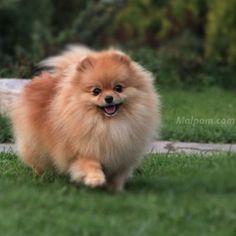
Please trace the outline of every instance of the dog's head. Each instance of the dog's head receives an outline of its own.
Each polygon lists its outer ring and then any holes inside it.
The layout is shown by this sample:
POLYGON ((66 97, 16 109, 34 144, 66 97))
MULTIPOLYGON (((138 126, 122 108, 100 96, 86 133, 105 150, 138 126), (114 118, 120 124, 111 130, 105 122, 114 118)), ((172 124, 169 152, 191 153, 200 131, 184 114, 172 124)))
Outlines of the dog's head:
POLYGON ((137 69, 137 65, 126 55, 119 51, 113 50, 109 50, 89 56, 87 56, 81 59, 76 68, 77 71, 74 80, 74 87, 78 89, 78 93, 80 97, 80 101, 82 101, 84 106, 91 110, 92 109, 103 116, 108 117, 114 117, 125 112, 132 110, 132 104, 140 102, 141 93, 147 86, 142 77, 139 73, 141 73, 141 68, 137 69))

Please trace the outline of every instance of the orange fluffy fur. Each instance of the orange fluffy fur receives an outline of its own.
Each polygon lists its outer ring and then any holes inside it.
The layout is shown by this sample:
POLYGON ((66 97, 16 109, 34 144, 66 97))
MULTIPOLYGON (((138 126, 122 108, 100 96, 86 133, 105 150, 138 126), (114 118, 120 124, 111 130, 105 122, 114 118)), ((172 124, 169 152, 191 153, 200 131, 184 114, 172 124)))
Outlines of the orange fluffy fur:
POLYGON ((53 167, 61 173, 66 173, 70 175, 72 181, 84 184, 91 187, 104 186, 114 191, 122 191, 124 183, 142 158, 148 144, 153 137, 155 128, 159 126, 159 99, 154 89, 152 75, 122 52, 113 49, 100 52, 93 51, 84 47, 72 47, 61 55, 47 59, 40 64, 44 66, 50 66, 54 68, 53 73, 44 72, 34 78, 23 90, 19 98, 16 102, 11 116, 17 145, 20 158, 38 174, 42 174, 48 167, 53 167), (111 116, 107 116, 102 108, 105 104, 106 96, 112 96, 115 104, 120 104, 117 112, 111 116), (122 91, 116 92, 113 87, 117 85, 122 86, 122 91), (99 88, 100 92, 97 96, 93 92, 95 88, 99 88))

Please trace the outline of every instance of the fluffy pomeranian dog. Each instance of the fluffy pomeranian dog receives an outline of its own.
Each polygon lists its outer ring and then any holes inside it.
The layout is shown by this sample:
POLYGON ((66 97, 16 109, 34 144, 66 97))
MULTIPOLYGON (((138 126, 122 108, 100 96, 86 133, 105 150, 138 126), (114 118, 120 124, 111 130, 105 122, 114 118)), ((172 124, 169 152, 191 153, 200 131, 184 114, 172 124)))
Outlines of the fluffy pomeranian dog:
POLYGON ((129 56, 120 51, 113 49, 96 52, 84 47, 74 46, 58 56, 52 57, 40 63, 40 66, 54 69, 49 72, 44 71, 39 75, 34 77, 24 89, 15 103, 11 116, 19 155, 25 164, 32 168, 36 174, 41 175, 47 168, 53 167, 60 173, 69 174, 73 182, 91 187, 105 186, 112 191, 122 191, 125 182, 144 155, 147 145, 152 139, 156 129, 159 125, 159 98, 154 88, 152 75, 137 63, 131 60, 129 56))

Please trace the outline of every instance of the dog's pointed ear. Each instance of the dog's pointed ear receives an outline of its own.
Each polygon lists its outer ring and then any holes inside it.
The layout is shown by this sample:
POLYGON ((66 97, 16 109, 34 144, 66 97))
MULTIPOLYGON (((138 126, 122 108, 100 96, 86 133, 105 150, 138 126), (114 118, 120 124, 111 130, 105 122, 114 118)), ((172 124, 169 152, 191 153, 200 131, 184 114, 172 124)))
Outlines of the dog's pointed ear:
POLYGON ((125 54, 119 51, 115 51, 114 53, 113 51, 113 59, 117 61, 122 64, 129 65, 131 63, 131 59, 125 54))
POLYGON ((77 70, 81 72, 83 72, 90 69, 94 67, 94 59, 89 56, 86 56, 82 58, 79 62, 77 66, 77 70))

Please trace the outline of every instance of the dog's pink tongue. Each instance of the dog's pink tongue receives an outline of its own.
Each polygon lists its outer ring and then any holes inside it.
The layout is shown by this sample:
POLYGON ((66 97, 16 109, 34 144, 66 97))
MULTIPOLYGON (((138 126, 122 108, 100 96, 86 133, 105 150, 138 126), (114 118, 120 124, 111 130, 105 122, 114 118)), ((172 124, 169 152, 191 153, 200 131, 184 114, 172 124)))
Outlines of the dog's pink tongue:
POLYGON ((110 105, 112 106, 108 106, 104 108, 106 112, 106 113, 110 114, 114 113, 116 109, 115 105, 110 105))

